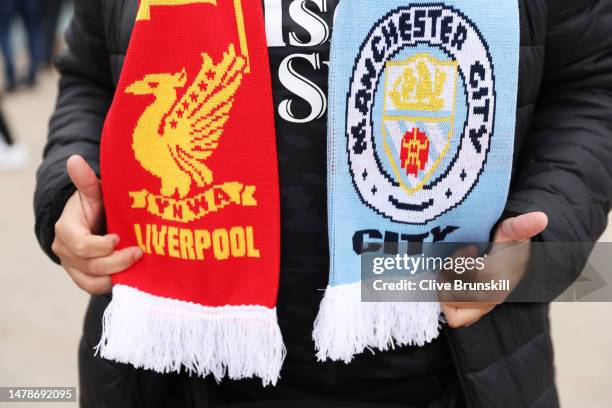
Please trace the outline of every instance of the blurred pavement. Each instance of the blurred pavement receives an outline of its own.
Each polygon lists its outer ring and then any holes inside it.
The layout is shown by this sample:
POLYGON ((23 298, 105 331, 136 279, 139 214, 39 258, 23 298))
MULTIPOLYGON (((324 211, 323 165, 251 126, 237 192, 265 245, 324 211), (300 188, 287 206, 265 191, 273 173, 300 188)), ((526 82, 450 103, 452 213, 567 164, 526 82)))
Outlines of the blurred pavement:
MULTIPOLYGON (((56 74, 46 73, 41 76, 38 88, 30 91, 21 91, 6 98, 3 102, 5 113, 18 140, 26 144, 30 150, 31 160, 26 171, 0 174, 0 386, 77 386, 77 349, 87 297, 72 282, 62 269, 50 262, 38 247, 33 232, 32 200, 36 170, 45 140, 47 121, 53 107, 56 90, 56 74)), ((558 382, 563 407, 576 407, 605 408, 612 407, 612 329, 611 321, 612 303, 602 304, 553 304, 552 323, 557 360, 558 382)), ((4 404, 0 403, 0 407, 36 406, 74 407, 78 404, 42 403, 16 403, 4 404)), ((608 229, 605 240, 612 241, 612 230, 608 229)))

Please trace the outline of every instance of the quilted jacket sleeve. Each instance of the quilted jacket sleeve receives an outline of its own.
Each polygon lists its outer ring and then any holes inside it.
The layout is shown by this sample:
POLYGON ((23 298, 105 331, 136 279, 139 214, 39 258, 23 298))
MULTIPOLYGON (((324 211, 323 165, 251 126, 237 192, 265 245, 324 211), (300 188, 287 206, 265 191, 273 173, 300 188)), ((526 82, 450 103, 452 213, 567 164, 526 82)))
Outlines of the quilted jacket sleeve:
MULTIPOLYGON (((538 282, 545 282, 549 288, 555 287, 546 300, 551 300, 576 279, 584 265, 592 247, 589 243, 596 241, 605 229, 612 200, 612 2, 608 0, 550 0, 546 46, 545 72, 531 131, 521 152, 515 178, 512 183, 506 212, 511 215, 543 210, 549 217, 549 226, 538 239, 545 242, 585 243, 581 245, 554 244, 556 248, 545 253, 534 251, 533 267, 528 274, 536 274, 538 282)), ((535 278, 528 275, 523 285, 535 278)))
POLYGON ((99 0, 79 0, 74 2, 74 16, 66 34, 67 48, 55 61, 61 76, 55 110, 50 120, 48 138, 43 155, 43 161, 37 172, 37 182, 34 200, 36 222, 35 229, 38 240, 42 248, 54 261, 58 261, 50 249, 54 236, 54 225, 62 211, 67 199, 75 192, 66 171, 66 160, 73 154, 82 155, 99 174, 99 148, 101 133, 105 117, 113 97, 113 86, 110 73, 109 57, 103 30, 99 0))

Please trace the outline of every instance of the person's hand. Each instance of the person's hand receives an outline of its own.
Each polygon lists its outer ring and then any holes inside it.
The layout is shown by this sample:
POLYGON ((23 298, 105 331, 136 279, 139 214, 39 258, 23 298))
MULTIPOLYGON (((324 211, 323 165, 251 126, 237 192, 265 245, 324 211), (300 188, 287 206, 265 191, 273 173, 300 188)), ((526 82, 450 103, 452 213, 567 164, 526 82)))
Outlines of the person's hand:
POLYGON ((60 217, 55 226, 55 238, 51 249, 60 259, 63 267, 78 287, 90 294, 100 294, 109 293, 112 287, 110 275, 124 270, 128 268, 142 257, 142 251, 137 247, 126 248, 119 251, 114 251, 120 239, 117 235, 111 234, 103 236, 97 235, 102 226, 104 214, 102 192, 100 182, 94 172, 81 156, 72 156, 67 163, 68 173, 77 190, 68 200, 60 217))
MULTIPOLYGON (((548 218, 544 213, 534 212, 504 220, 496 229, 493 242, 493 249, 485 261, 485 273, 493 274, 497 279, 501 276, 508 277, 511 282, 511 287, 515 286, 524 274, 529 256, 530 247, 527 243, 535 236, 542 232, 548 224, 548 218), (519 244, 512 246, 507 244, 519 244), (505 251, 504 247, 510 249, 505 251)), ((494 301, 476 302, 442 302, 441 306, 449 326, 453 328, 466 327, 475 323, 501 303, 510 293, 503 294, 503 299, 498 299, 494 301)), ((475 256, 472 252, 469 256, 475 256)))

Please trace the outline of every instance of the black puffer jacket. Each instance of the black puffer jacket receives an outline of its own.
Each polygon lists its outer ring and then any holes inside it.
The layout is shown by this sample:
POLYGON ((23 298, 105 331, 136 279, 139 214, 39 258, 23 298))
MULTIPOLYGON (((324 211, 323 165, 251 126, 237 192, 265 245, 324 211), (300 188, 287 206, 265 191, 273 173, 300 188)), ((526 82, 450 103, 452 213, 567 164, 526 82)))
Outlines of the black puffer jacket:
MULTIPOLYGON (((550 221, 549 228, 538 238, 544 241, 587 242, 596 240, 605 228, 612 196, 612 2, 608 0, 520 0, 521 18, 521 50, 515 157, 512 182, 506 214, 519 214, 537 210, 547 212, 550 221)), ((73 189, 65 170, 65 161, 71 154, 80 154, 98 170, 100 132, 121 70, 135 15, 137 0, 77 0, 75 4, 76 13, 67 36, 69 48, 57 61, 62 75, 56 110, 50 122, 49 139, 38 174, 35 201, 37 237, 43 249, 56 260, 50 249, 53 238, 53 227, 73 189)), ((447 335, 468 407, 557 407, 558 403, 554 380, 553 356, 547 305, 508 304, 500 306, 471 327, 448 331, 447 335)), ((560 276, 569 281, 578 274, 588 254, 573 247, 565 251, 562 259, 537 259, 535 273, 560 276)), ((102 384, 90 384, 91 378, 82 378, 82 387, 97 387, 104 391, 99 395, 118 395, 121 388, 129 385, 123 366, 107 363, 105 367, 87 367, 91 360, 81 359, 82 370, 90 369, 113 371, 112 375, 99 371, 100 383, 107 377, 115 380, 102 384)), ((89 310, 81 352, 88 353, 99 337, 99 311, 106 300, 95 297, 89 310)), ((100 400, 96 406, 112 406, 100 400)), ((142 392, 156 393, 161 390, 151 389, 142 392)))

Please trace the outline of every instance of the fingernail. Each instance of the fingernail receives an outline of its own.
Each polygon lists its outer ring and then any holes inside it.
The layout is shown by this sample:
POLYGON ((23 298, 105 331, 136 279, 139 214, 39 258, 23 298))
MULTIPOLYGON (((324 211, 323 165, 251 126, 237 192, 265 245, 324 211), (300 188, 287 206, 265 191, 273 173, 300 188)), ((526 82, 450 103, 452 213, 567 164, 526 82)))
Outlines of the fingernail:
POLYGON ((140 248, 137 248, 134 252, 134 257, 135 261, 137 261, 141 259, 144 253, 143 252, 140 248))
POLYGON ((119 243, 120 239, 118 235, 114 234, 110 234, 109 237, 110 237, 112 241, 115 246, 119 243))

